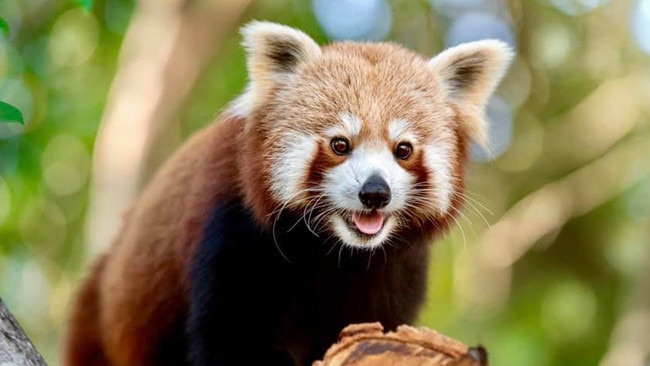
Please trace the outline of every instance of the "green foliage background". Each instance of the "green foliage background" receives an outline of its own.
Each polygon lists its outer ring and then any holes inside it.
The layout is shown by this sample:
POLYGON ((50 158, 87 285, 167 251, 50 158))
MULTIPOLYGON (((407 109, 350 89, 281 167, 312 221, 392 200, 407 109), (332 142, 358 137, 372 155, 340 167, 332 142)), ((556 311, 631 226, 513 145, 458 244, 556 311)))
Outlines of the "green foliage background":
MULTIPOLYGON (((646 346, 638 345, 642 363, 650 348, 650 296, 647 291, 650 272, 650 199, 649 156, 630 154, 607 155, 637 143, 649 145, 650 58, 639 50, 629 35, 630 1, 619 0, 576 18, 565 14, 541 0, 510 0, 509 4, 518 38, 518 60, 498 93, 516 108, 513 142, 508 153, 489 163, 471 165, 468 187, 475 202, 460 219, 460 227, 436 245, 429 300, 419 323, 470 343, 480 342, 489 347, 494 365, 611 365, 603 360, 623 341, 627 323, 645 324, 646 346), (521 200, 543 188, 571 187, 565 199, 546 203, 519 227, 539 228, 554 217, 552 207, 580 208, 528 246, 516 259, 483 272, 482 266, 503 247, 489 247, 485 231, 521 200), (563 179, 603 157, 609 164, 600 174, 562 187, 563 179)), ((10 25, 9 37, 0 37, 0 99, 18 107, 25 114, 25 125, 0 123, 0 293, 50 364, 58 365, 60 342, 70 298, 89 261, 84 244, 84 218, 87 209, 92 150, 111 82, 118 67, 118 52, 135 5, 126 0, 86 2, 5 1, 0 2, 0 16, 10 25)), ((218 110, 245 86, 245 64, 237 32, 234 28, 180 111, 184 137, 211 121, 218 110)), ((426 0, 392 1, 394 15, 391 39, 427 55, 441 50, 447 21, 426 0)), ((301 28, 322 43, 328 41, 305 0, 259 0, 246 12, 244 19, 266 19, 301 28)))

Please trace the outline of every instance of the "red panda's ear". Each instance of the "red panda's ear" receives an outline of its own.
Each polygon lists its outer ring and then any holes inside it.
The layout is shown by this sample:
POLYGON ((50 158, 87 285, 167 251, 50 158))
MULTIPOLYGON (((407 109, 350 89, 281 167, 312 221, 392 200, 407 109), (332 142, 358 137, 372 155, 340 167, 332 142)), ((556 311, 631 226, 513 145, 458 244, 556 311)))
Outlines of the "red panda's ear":
POLYGON ((476 116, 466 121, 470 124, 466 127, 471 137, 480 144, 485 144, 487 131, 482 115, 484 106, 505 73, 514 56, 512 49, 506 43, 496 40, 485 40, 462 44, 448 49, 429 60, 429 66, 439 77, 448 96, 460 106, 465 107, 468 114, 476 116))
POLYGON ((253 21, 242 28, 243 44, 247 52, 247 61, 248 71, 254 98, 262 97, 269 87, 286 75, 292 73, 300 64, 317 58, 321 56, 321 50, 314 40, 301 31, 282 25, 269 22, 253 21))

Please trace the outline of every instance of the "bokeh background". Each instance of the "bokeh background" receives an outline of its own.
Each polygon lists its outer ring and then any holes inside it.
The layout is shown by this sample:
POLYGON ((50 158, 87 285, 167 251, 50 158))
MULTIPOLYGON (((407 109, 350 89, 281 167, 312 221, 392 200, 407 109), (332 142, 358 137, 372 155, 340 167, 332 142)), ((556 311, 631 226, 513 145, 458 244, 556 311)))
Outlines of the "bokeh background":
POLYGON ((494 365, 563 365, 650 366, 650 0, 140 0, 53 1, 49 0, 0 0, 0 15, 10 26, 9 34, 0 37, 0 100, 16 105, 25 115, 26 125, 0 123, 0 293, 51 366, 59 364, 59 347, 71 296, 92 257, 106 248, 125 208, 163 160, 190 134, 210 122, 227 101, 239 93, 247 81, 237 27, 251 19, 266 19, 301 28, 322 43, 337 39, 390 40, 431 56, 445 47, 482 38, 500 38, 515 47, 518 57, 488 108, 491 123, 492 155, 476 149, 469 173, 469 202, 452 234, 435 245, 429 299, 419 323, 470 343, 487 345, 494 365))

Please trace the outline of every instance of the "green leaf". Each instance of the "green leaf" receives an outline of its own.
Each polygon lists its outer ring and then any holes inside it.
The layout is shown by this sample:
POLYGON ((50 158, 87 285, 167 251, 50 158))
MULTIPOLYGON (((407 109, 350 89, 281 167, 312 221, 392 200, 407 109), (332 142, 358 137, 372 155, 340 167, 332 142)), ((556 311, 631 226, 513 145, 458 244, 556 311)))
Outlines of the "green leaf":
POLYGON ((93 7, 93 0, 76 0, 77 3, 88 12, 92 11, 93 7))
POLYGON ((1 34, 6 38, 8 38, 10 34, 10 31, 8 23, 2 18, 0 16, 0 34, 1 34))
POLYGON ((24 124, 24 118, 21 111, 15 107, 9 104, 0 101, 0 122, 13 122, 17 123, 24 124))

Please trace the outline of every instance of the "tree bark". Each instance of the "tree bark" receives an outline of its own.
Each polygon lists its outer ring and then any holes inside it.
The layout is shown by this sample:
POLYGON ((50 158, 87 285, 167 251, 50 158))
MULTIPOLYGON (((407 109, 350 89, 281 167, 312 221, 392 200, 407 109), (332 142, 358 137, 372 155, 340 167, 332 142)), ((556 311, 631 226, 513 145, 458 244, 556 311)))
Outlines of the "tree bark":
POLYGON ((33 366, 39 366, 46 365, 42 357, 36 350, 2 300, 0 298, 0 365, 33 366))
POLYGON ((339 342, 332 346, 326 353, 322 361, 316 361, 312 366, 488 366, 487 351, 482 347, 471 347, 426 328, 416 328, 404 325, 398 327, 396 331, 384 333, 381 323, 364 323, 350 325, 341 332, 339 342))

